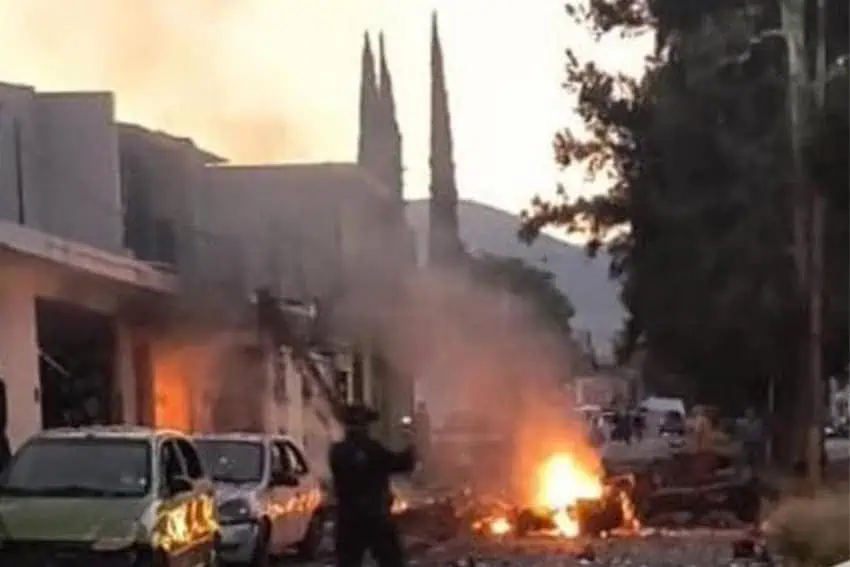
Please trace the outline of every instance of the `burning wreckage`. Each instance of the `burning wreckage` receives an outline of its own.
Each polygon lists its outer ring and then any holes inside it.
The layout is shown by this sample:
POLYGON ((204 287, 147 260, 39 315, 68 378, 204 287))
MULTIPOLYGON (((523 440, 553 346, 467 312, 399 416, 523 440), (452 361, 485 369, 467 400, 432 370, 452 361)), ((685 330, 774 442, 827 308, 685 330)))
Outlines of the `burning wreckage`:
POLYGON ((701 526, 722 528, 748 525, 757 521, 760 501, 757 480, 725 452, 681 449, 664 457, 642 462, 603 462, 602 471, 597 474, 566 452, 553 455, 538 467, 536 495, 532 504, 518 505, 503 497, 497 497, 468 488, 439 497, 398 497, 394 511, 404 532, 424 540, 445 541, 461 535, 493 539, 542 535, 564 538, 605 536, 609 534, 638 532, 645 527, 666 527, 701 526))

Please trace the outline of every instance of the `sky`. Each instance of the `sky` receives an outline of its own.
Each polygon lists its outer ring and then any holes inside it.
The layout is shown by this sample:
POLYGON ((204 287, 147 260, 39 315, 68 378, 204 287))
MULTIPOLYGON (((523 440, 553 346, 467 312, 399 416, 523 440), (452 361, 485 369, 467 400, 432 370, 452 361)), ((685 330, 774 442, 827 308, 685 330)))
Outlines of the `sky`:
MULTIPOLYGON (((239 163, 354 160, 356 148, 359 65, 363 32, 384 30, 403 134, 406 197, 417 198, 427 196, 428 176, 430 13, 438 10, 455 140, 455 158, 460 195, 516 213, 527 205, 534 194, 553 195, 557 174, 550 143, 557 128, 577 125, 572 102, 561 87, 566 46, 613 69, 639 70, 648 44, 611 41, 596 46, 587 32, 569 21, 561 0, 0 0, 0 81, 34 85, 39 90, 114 90, 118 118, 193 139, 201 146, 239 163)), ((598 192, 601 187, 570 175, 570 194, 598 192)))

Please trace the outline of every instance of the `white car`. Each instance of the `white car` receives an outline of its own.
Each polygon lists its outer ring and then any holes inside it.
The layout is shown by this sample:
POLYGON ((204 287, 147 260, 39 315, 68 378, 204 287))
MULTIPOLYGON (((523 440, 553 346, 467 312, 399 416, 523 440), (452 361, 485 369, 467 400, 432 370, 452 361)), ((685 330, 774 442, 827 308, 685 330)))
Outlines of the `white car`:
POLYGON ((221 538, 219 544, 219 557, 226 562, 258 566, 268 565, 270 558, 279 556, 293 549, 303 558, 312 558, 316 555, 323 537, 326 502, 318 480, 312 472, 303 452, 293 440, 287 436, 244 433, 230 433, 196 436, 194 441, 206 471, 216 485, 216 494, 221 526, 221 538))

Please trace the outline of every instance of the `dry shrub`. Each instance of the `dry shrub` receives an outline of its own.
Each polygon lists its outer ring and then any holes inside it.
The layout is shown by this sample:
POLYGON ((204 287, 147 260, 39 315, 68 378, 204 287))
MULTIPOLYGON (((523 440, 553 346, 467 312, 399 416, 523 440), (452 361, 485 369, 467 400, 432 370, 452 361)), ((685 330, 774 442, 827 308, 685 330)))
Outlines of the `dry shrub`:
POLYGON ((850 559, 850 494, 846 491, 829 490, 812 497, 791 497, 781 502, 770 515, 766 523, 766 530, 770 542, 780 554, 803 565, 817 567, 825 567, 835 565, 850 559))

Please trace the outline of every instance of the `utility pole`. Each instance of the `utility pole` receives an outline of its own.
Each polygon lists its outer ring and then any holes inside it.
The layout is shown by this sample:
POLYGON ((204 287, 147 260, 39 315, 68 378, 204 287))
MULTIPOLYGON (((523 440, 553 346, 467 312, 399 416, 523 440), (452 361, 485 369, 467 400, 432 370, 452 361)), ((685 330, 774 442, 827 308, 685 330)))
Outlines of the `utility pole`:
POLYGON ((800 384, 808 396, 809 407, 805 415, 807 427, 804 442, 809 481, 812 489, 818 488, 821 480, 821 469, 824 391, 822 366, 823 242, 826 206, 825 196, 821 188, 812 186, 803 157, 803 141, 812 127, 812 109, 823 107, 827 77, 825 34, 826 0, 817 0, 816 64, 814 81, 807 70, 808 54, 805 35, 805 0, 781 0, 781 24, 788 55, 788 74, 789 120, 793 166, 793 208, 795 263, 797 268, 799 288, 802 292, 801 301, 807 315, 805 349, 801 343, 800 352, 807 364, 800 364, 800 384))
MULTIPOLYGON (((811 486, 814 490, 820 485, 822 478, 821 460, 823 451, 824 403, 824 383, 822 357, 823 330, 824 240, 826 205, 826 198, 822 187, 811 184, 807 188, 812 200, 809 245, 809 363, 812 397, 811 419, 808 440, 808 469, 811 486)), ((826 22, 826 0, 817 0, 816 25, 816 48, 815 75, 813 83, 815 108, 822 112, 825 107, 825 95, 827 79, 826 22)))

